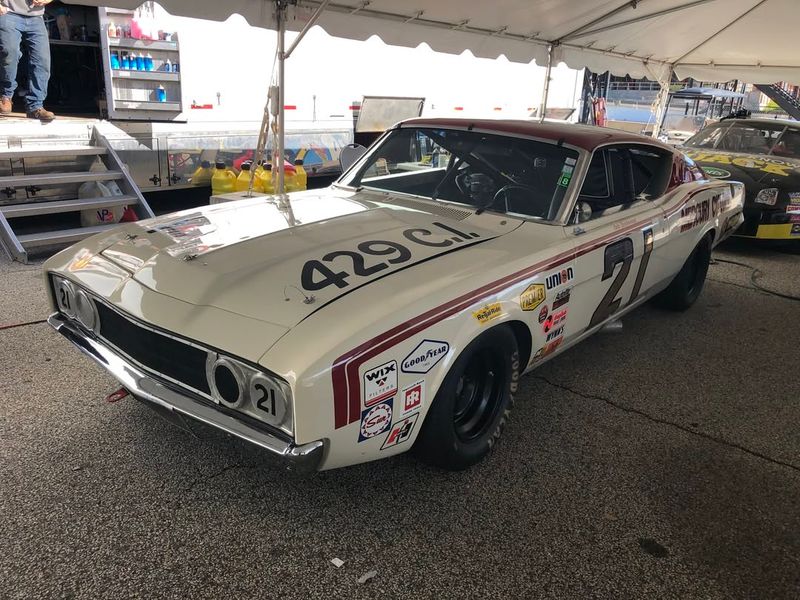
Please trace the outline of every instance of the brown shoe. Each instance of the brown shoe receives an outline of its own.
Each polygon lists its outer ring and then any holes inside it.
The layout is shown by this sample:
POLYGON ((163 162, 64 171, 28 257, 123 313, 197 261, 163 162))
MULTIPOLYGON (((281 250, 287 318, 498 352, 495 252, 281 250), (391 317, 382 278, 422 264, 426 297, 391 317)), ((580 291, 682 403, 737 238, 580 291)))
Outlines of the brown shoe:
POLYGON ((31 112, 27 112, 27 118, 37 119, 43 122, 49 122, 55 120, 55 114, 42 108, 40 108, 31 112))
POLYGON ((6 97, 0 97, 0 114, 6 115, 12 112, 12 102, 10 98, 6 97))

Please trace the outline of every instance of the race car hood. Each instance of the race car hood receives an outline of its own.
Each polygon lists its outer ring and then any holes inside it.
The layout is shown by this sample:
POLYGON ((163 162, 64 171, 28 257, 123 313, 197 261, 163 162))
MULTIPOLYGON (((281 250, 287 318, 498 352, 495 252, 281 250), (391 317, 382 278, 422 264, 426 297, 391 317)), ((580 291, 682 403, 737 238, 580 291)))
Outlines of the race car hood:
POLYGON ((788 185, 794 185, 800 191, 800 161, 768 155, 739 153, 722 151, 714 149, 704 149, 684 147, 683 151, 704 169, 709 176, 720 179, 728 179, 740 181, 750 190, 766 187, 775 187, 784 188, 788 185))
POLYGON ((103 249, 101 255, 129 272, 136 281, 157 292, 195 305, 211 306, 288 328, 347 293, 393 273, 442 254, 459 252, 513 230, 505 220, 503 227, 497 225, 497 217, 422 202, 395 204, 392 197, 382 193, 344 191, 333 188, 319 192, 308 192, 283 198, 263 196, 179 213, 131 225, 103 249))

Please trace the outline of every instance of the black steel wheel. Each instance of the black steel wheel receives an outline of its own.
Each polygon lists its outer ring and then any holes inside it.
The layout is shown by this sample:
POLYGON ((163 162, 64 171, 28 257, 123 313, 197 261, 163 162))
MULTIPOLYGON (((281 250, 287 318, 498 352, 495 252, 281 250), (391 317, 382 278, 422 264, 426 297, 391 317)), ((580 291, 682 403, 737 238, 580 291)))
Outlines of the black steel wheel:
POLYGON ((519 360, 516 339, 508 326, 499 326, 489 330, 471 342, 454 362, 440 387, 428 412, 414 447, 414 452, 421 460, 448 470, 462 470, 482 460, 499 438, 510 413, 519 378, 519 360))

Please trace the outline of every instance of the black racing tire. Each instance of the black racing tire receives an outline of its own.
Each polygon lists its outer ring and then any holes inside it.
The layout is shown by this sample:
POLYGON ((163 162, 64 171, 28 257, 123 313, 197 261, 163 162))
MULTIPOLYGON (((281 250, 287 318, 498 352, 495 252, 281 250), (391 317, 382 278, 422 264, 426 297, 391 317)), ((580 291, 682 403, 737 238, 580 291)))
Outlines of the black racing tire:
POLYGON ((706 277, 711 257, 711 237, 707 235, 698 244, 687 259, 680 271, 666 289, 654 297, 653 301, 656 306, 664 309, 676 311, 685 311, 693 305, 702 291, 706 277))
POLYGON ((488 454, 499 439, 510 414, 520 375, 519 354, 516 338, 509 327, 502 325, 488 330, 470 343, 455 361, 443 381, 427 414, 413 451, 421 461, 451 471, 463 470, 479 462, 488 454))

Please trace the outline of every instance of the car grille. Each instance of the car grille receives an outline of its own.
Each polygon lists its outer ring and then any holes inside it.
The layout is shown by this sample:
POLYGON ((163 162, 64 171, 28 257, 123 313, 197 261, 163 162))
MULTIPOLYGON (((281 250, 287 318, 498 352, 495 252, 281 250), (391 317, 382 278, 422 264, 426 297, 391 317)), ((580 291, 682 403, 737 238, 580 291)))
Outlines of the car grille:
POLYGON ((206 351, 139 325, 100 302, 96 302, 100 325, 99 336, 145 368, 209 396, 210 391, 206 375, 206 364, 208 355, 206 351))

